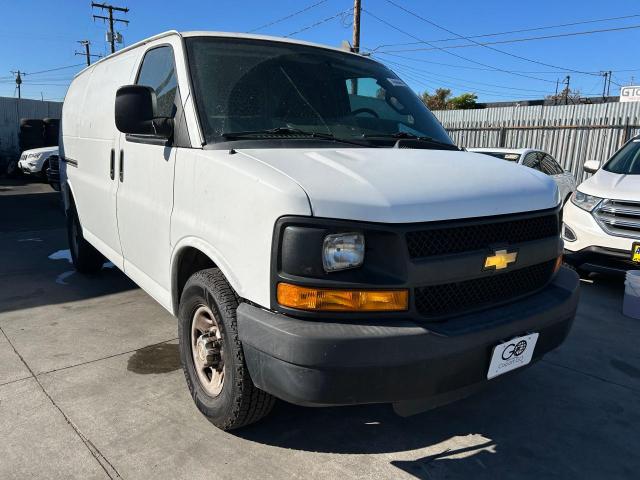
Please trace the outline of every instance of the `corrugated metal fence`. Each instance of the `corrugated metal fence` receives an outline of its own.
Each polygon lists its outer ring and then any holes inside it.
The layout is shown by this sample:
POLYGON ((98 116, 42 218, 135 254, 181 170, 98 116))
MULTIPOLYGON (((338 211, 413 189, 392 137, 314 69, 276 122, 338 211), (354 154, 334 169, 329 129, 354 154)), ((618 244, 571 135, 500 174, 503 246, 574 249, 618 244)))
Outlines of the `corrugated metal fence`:
POLYGON ((561 163, 564 168, 571 171, 578 180, 582 180, 584 176, 582 168, 585 161, 593 159, 603 162, 627 140, 640 132, 640 102, 638 103, 613 103, 585 105, 512 107, 465 110, 435 111, 434 113, 459 146, 471 147, 537 148, 549 152, 561 163))
POLYGON ((60 118, 62 110, 62 102, 56 102, 0 97, 0 159, 3 157, 10 158, 20 154, 19 149, 18 136, 20 119, 25 118, 60 118))

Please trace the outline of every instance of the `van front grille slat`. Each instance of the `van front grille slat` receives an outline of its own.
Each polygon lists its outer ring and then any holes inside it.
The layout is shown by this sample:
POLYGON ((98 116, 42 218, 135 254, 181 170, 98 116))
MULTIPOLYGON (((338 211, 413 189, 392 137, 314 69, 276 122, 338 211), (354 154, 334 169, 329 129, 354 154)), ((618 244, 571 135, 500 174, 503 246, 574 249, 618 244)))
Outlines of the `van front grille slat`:
POLYGON ((496 273, 492 275, 476 279, 452 283, 415 288, 415 299, 416 307, 420 314, 428 318, 434 318, 459 314, 480 309, 489 305, 494 306, 532 293, 544 287, 552 277, 556 261, 553 260, 504 273, 496 273))
POLYGON ((412 259, 440 255, 453 254, 477 250, 488 249, 497 244, 513 244, 541 239, 559 235, 559 222, 557 213, 528 218, 511 220, 495 220, 472 224, 456 226, 444 226, 426 230, 411 231, 406 234, 406 240, 409 254, 412 259))

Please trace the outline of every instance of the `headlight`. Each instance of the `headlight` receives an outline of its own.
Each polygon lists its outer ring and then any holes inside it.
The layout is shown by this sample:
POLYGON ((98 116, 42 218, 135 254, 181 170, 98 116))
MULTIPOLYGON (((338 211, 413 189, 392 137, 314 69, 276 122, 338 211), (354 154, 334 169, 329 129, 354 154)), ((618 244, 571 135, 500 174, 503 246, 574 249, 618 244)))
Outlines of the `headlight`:
POLYGON ((602 198, 585 194, 577 190, 571 197, 572 203, 578 207, 590 213, 602 200, 602 198))
POLYGON ((365 242, 363 233, 342 233, 340 234, 334 234, 326 236, 323 243, 323 249, 322 256, 324 271, 330 272, 354 268, 361 266, 364 260, 365 242))

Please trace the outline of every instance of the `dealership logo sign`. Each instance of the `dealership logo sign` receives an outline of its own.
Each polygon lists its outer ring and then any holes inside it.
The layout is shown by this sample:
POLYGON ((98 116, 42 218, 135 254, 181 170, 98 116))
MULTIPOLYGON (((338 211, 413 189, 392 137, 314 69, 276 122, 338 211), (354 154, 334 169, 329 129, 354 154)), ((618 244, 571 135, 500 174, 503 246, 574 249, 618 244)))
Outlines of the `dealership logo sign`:
POLYGON ((508 360, 513 357, 518 357, 523 354, 526 350, 527 346, 527 342, 524 340, 520 340, 517 344, 512 343, 507 345, 503 351, 501 356, 503 360, 508 360))
POLYGON ((635 102, 640 101, 640 86, 626 86, 621 88, 620 97, 620 102, 635 102))

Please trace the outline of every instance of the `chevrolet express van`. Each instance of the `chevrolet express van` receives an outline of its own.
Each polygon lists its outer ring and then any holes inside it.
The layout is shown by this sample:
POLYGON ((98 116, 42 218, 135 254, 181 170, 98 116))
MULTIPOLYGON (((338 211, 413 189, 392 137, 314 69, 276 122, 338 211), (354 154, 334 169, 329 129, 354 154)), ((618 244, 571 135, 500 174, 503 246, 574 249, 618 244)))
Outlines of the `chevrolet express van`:
POLYGON ((79 272, 99 271, 105 256, 178 319, 181 358, 188 387, 199 410, 221 429, 239 428, 267 415, 276 398, 306 406, 393 403, 399 413, 408 414, 460 398, 536 360, 562 343, 570 329, 577 305, 578 276, 561 265, 560 200, 555 182, 540 172, 460 150, 412 90, 393 72, 378 62, 349 52, 292 40, 229 33, 167 32, 130 46, 84 69, 72 82, 63 105, 60 166, 72 259, 79 272))

